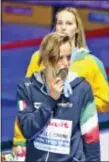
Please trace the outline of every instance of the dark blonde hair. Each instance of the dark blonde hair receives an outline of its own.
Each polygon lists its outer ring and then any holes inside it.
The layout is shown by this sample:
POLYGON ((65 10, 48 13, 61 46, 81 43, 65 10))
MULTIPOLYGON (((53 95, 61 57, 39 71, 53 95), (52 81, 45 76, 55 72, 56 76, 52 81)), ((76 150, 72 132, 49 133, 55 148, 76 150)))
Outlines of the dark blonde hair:
POLYGON ((40 46, 40 57, 38 62, 39 66, 41 63, 45 64, 45 63, 50 66, 52 67, 56 65, 57 61, 59 60, 60 54, 60 46, 64 43, 69 42, 70 46, 72 46, 72 42, 70 38, 68 37, 70 36, 60 34, 57 32, 53 32, 51 33, 46 35, 43 39, 40 46))
POLYGON ((77 26, 78 31, 77 32, 75 35, 75 46, 79 48, 84 47, 86 47, 86 41, 84 31, 82 22, 80 17, 76 9, 71 7, 68 7, 61 9, 57 12, 56 16, 56 20, 57 22, 57 17, 60 12, 66 11, 72 13, 75 17, 75 19, 77 26))

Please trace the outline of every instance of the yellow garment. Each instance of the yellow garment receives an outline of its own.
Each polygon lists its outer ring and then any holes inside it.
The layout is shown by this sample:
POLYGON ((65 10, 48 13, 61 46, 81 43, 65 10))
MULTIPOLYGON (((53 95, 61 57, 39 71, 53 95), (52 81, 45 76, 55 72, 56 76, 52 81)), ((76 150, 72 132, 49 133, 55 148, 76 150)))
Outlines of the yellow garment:
MULTIPOLYGON (((95 60, 94 56, 93 56, 89 54, 82 59, 73 61, 72 65, 70 70, 74 72, 77 72, 79 76, 85 77, 85 78, 90 84, 91 85, 95 100, 97 106, 98 112, 109 112, 109 87, 108 83, 95 60)), ((39 67, 37 63, 39 57, 39 53, 38 51, 33 54, 33 55, 30 62, 29 67, 28 67, 26 76, 29 77, 35 72, 37 72, 43 69, 45 67, 42 65, 39 67)), ((17 121, 15 124, 14 145, 20 145, 22 142, 22 145, 25 144, 25 140, 20 130, 17 121)), ((101 61, 99 60, 98 60, 99 62, 101 61)))

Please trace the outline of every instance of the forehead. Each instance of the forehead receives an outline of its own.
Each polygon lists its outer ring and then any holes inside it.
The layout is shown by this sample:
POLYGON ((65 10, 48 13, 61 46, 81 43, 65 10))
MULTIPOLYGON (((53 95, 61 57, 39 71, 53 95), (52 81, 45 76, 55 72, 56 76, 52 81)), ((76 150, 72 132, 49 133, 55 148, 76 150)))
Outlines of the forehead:
POLYGON ((57 20, 64 20, 75 21, 75 15, 73 13, 66 11, 62 11, 58 13, 57 16, 57 20))
POLYGON ((60 46, 60 56, 71 54, 72 48, 69 42, 67 42, 63 44, 60 46))

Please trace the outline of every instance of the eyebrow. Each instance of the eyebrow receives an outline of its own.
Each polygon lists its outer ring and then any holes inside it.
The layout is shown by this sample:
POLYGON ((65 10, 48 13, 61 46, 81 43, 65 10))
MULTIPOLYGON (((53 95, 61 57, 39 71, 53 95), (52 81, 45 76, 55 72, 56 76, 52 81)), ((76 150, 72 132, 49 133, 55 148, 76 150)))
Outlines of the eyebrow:
MULTIPOLYGON (((66 21, 70 22, 74 22, 71 20, 66 20, 66 21)), ((62 21, 64 20, 57 20, 57 22, 62 21)))
POLYGON ((61 55, 58 57, 68 57, 72 55, 70 54, 66 55, 61 55))

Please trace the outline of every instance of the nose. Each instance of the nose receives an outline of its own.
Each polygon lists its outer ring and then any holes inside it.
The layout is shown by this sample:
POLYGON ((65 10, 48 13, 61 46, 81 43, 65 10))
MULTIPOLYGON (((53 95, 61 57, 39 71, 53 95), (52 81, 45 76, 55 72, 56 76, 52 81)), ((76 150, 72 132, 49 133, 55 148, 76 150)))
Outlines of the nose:
POLYGON ((65 31, 66 29, 66 25, 64 24, 63 23, 61 27, 62 31, 65 31))
POLYGON ((69 64, 69 61, 66 56, 64 59, 63 57, 63 64, 64 68, 68 68, 69 64))

